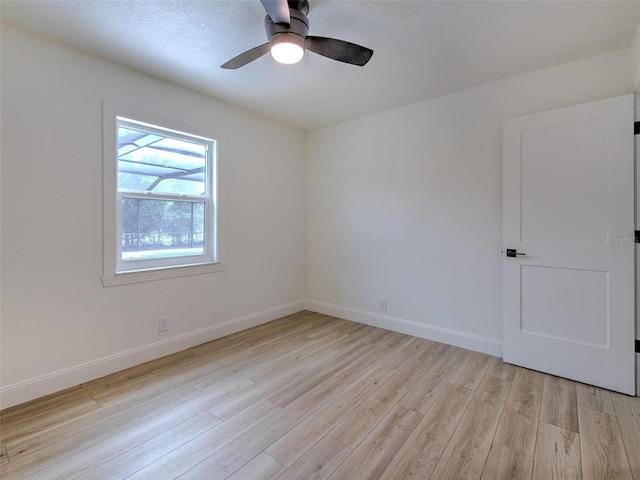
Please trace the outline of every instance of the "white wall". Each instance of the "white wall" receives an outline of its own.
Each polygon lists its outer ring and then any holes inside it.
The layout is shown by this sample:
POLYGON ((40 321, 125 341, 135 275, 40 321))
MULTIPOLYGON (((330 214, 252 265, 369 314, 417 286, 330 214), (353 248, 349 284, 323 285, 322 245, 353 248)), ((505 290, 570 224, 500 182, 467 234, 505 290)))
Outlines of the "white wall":
POLYGON ((2 153, 1 362, 2 407, 8 406, 301 309, 305 291, 305 219, 303 161, 305 134, 292 128, 3 24, 1 43, 2 153), (101 287, 102 259, 102 99, 118 104, 135 105, 158 116, 209 129, 225 144, 221 155, 226 169, 226 268, 225 272, 108 288, 101 287), (169 315, 171 330, 166 334, 157 333, 158 316, 169 315))
POLYGON ((501 356, 502 128, 504 118, 625 94, 630 84, 629 50, 623 50, 457 93, 315 131, 309 135, 306 172, 307 194, 307 304, 308 308, 501 356), (379 296, 388 298, 388 311, 378 309, 379 296))

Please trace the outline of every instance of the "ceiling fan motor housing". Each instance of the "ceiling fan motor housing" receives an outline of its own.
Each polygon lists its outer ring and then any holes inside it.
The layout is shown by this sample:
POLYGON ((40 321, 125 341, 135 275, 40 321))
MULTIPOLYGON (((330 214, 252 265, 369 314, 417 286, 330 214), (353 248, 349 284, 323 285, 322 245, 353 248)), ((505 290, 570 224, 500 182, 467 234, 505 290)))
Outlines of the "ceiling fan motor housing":
POLYGON ((268 15, 265 18, 265 29, 268 40, 271 46, 278 43, 285 42, 289 42, 297 44, 305 49, 305 40, 309 30, 309 22, 306 16, 298 10, 290 9, 290 25, 274 23, 268 15))
POLYGON ((293 64, 299 62, 306 50, 330 59, 357 66, 364 66, 372 56, 373 50, 350 42, 333 38, 309 36, 309 22, 307 16, 309 9, 308 0, 260 0, 267 13, 264 23, 268 42, 241 53, 220 67, 226 69, 237 69, 253 61, 270 52, 276 61, 285 64, 293 64))

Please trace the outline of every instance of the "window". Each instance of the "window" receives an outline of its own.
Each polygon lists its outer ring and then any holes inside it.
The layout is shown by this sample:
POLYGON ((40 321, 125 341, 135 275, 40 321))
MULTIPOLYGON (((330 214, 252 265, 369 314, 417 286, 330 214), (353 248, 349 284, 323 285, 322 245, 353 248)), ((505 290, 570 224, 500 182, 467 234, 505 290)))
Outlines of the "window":
POLYGON ((218 165, 216 141, 206 137, 141 121, 127 116, 114 115, 105 104, 105 156, 104 160, 105 178, 105 260, 103 282, 106 286, 220 270, 219 258, 218 165))

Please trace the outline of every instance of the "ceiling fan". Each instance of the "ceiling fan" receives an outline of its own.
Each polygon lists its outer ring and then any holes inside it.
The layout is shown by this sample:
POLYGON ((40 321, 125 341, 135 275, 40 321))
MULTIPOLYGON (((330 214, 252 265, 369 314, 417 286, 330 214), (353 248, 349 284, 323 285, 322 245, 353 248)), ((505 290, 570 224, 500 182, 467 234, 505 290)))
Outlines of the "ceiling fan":
POLYGON ((309 28, 309 23, 307 16, 309 9, 308 0, 260 0, 266 11, 265 26, 268 42, 247 51, 224 63, 220 68, 229 69, 237 69, 255 60, 269 52, 280 63, 289 64, 298 63, 302 58, 306 49, 315 53, 328 58, 353 65, 364 66, 372 56, 373 50, 342 40, 307 35, 309 28))

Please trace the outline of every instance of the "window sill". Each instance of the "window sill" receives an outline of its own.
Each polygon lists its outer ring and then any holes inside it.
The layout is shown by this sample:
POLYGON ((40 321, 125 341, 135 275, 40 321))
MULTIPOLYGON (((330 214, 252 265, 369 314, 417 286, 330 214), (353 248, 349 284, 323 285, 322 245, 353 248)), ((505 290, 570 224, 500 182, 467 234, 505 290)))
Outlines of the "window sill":
POLYGON ((166 279, 204 274, 223 271, 225 267, 223 264, 217 263, 213 264, 208 264, 187 266, 164 268, 142 271, 136 271, 117 274, 102 275, 102 281, 103 287, 110 287, 135 283, 147 282, 166 279))

